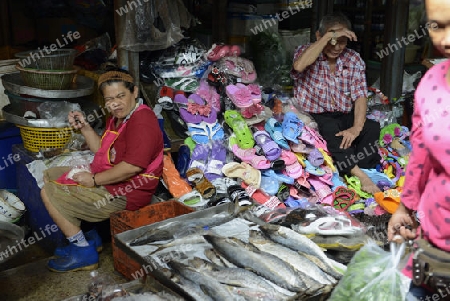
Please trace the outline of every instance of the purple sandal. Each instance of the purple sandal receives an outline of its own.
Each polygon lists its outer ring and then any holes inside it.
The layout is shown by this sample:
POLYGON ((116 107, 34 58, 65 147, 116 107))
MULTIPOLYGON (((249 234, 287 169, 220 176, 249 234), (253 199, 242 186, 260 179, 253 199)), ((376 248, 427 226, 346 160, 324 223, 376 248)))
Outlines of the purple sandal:
POLYGON ((268 160, 273 161, 277 159, 281 156, 281 150, 277 143, 274 142, 266 131, 257 131, 253 134, 256 142, 262 149, 265 155, 268 160))
POLYGON ((318 167, 324 163, 324 158, 321 152, 316 148, 308 154, 307 158, 308 160, 313 166, 318 167))

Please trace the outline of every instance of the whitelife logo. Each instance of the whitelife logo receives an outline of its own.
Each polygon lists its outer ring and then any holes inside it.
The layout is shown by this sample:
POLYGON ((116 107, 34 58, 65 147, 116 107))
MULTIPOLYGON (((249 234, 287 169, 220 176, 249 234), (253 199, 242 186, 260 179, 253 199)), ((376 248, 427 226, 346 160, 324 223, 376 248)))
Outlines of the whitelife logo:
POLYGON ((58 39, 60 38, 56 39, 56 43, 51 44, 49 47, 45 46, 41 50, 39 47, 37 51, 30 52, 30 56, 19 61, 20 66, 24 68, 25 68, 31 64, 32 60, 35 62, 41 58, 45 56, 44 52, 45 50, 46 55, 50 55, 52 52, 58 50, 58 48, 62 48, 66 46, 75 40, 79 39, 81 37, 80 33, 76 30, 73 34, 70 30, 66 35, 62 35, 63 40, 65 44, 61 43, 62 42, 58 39))

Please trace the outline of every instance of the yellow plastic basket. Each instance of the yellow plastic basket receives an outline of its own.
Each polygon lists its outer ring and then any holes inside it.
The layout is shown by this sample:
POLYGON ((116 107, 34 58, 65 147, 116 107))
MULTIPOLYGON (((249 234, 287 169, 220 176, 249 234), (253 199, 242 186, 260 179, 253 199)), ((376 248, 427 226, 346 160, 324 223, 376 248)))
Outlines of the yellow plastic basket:
POLYGON ((19 127, 21 136, 23 141, 24 148, 32 152, 38 152, 42 149, 47 148, 63 148, 69 140, 74 130, 70 127, 58 128, 48 128, 30 127, 19 125, 16 126, 19 127))

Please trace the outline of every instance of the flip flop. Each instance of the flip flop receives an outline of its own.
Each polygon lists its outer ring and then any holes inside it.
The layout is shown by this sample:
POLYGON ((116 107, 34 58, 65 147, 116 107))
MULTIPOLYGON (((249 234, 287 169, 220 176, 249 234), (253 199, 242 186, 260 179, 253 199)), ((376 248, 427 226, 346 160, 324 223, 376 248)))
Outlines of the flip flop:
MULTIPOLYGON (((191 113, 188 109, 189 101, 184 94, 176 94, 174 98, 174 102, 178 107, 181 118, 187 123, 190 123, 195 124, 199 123, 203 120, 200 114, 191 113)), ((195 104, 199 105, 202 105, 202 102, 198 103, 195 104)))
POLYGON ((264 176, 261 177, 261 182, 260 187, 262 190, 268 194, 273 196, 276 195, 280 186, 280 184, 275 178, 264 176))
POLYGON ((327 235, 329 236, 333 235, 334 236, 338 235, 343 236, 355 235, 362 232, 362 229, 358 227, 352 226, 351 220, 349 218, 339 215, 337 216, 331 216, 321 217, 312 222, 306 226, 302 226, 298 225, 294 230, 304 235, 311 234, 327 235))
POLYGON ((203 171, 198 168, 194 167, 187 170, 186 174, 188 181, 194 184, 195 188, 205 199, 209 199, 215 195, 216 191, 215 187, 212 184, 205 176, 203 172, 203 171))
POLYGON ((256 131, 253 135, 257 145, 259 145, 262 149, 265 155, 268 160, 273 161, 277 159, 281 156, 281 150, 278 145, 271 138, 269 134, 265 131, 256 131))
POLYGON ((265 193, 260 189, 255 189, 254 187, 250 186, 243 182, 241 185, 244 189, 245 188, 247 193, 255 202, 271 209, 280 208, 285 208, 286 206, 275 196, 271 196, 265 193))
POLYGON ((235 162, 231 162, 226 164, 222 167, 222 171, 225 176, 232 178, 240 178, 249 185, 259 188, 261 179, 261 172, 248 164, 244 162, 239 163, 235 162))
POLYGON ((281 123, 276 120, 275 118, 271 117, 266 122, 264 128, 270 135, 273 140, 280 146, 284 149, 289 150, 291 150, 287 141, 284 137, 282 131, 282 127, 281 123))
POLYGON ((346 187, 340 186, 333 193, 333 206, 336 210, 341 211, 346 211, 350 205, 351 206, 356 200, 356 198, 357 192, 352 189, 350 189, 346 187))
POLYGON ((285 183, 290 185, 294 184, 294 179, 281 173, 277 173, 273 170, 269 169, 270 170, 264 170, 262 173, 263 176, 272 177, 279 181, 280 182, 285 183))
POLYGON ((239 206, 248 206, 253 204, 246 190, 239 185, 233 185, 235 186, 230 186, 228 189, 228 194, 231 200, 234 202, 239 204, 239 206))
POLYGON ((309 173, 310 174, 318 176, 323 176, 325 173, 325 171, 319 167, 314 166, 308 161, 310 160, 306 160, 304 161, 306 168, 305 166, 305 171, 309 173))
POLYGON ((184 195, 179 198, 178 197, 178 201, 189 207, 203 207, 208 204, 207 203, 207 202, 198 191, 194 190, 193 191, 184 195))
POLYGON ((316 178, 311 177, 309 178, 309 182, 313 187, 315 192, 319 199, 319 201, 321 201, 328 196, 332 194, 332 191, 329 186, 318 179, 316 178))
POLYGON ((181 177, 186 178, 186 172, 189 167, 190 163, 190 150, 188 146, 186 145, 182 145, 179 147, 177 160, 176 167, 179 172, 181 177))
POLYGON ((395 189, 389 189, 383 192, 378 192, 374 194, 375 201, 385 210, 391 214, 392 214, 396 211, 400 204, 400 196, 401 192, 399 190, 395 189))
POLYGON ((217 178, 219 178, 223 176, 222 172, 222 168, 226 161, 226 156, 227 154, 225 146, 220 142, 214 141, 211 147, 211 156, 209 157, 205 172, 205 176, 208 180, 212 181, 217 178))
POLYGON ((251 148, 254 146, 255 142, 252 134, 244 119, 240 113, 235 110, 227 110, 224 114, 224 118, 226 123, 233 131, 236 136, 238 144, 240 148, 245 149, 251 148))
POLYGON ((297 158, 293 152, 282 149, 280 159, 284 161, 286 165, 291 165, 295 163, 295 162, 299 163, 298 162, 297 158))
POLYGON ((167 78, 164 80, 166 85, 176 90, 178 90, 192 93, 193 92, 199 87, 199 83, 198 79, 189 77, 182 77, 178 78, 167 78))
POLYGON ((344 177, 347 183, 347 186, 355 191, 361 198, 366 199, 372 197, 372 194, 362 191, 361 186, 360 180, 355 176, 351 176, 345 175, 344 177))
POLYGON ((297 160, 293 163, 294 164, 286 165, 285 172, 286 175, 294 179, 294 180, 300 177, 303 173, 303 169, 302 167, 297 160))
POLYGON ((321 166, 324 162, 324 158, 321 152, 316 148, 308 154, 307 158, 308 160, 313 166, 317 167, 321 166))
POLYGON ((300 142, 296 144, 292 142, 289 142, 290 147, 293 152, 295 153, 308 154, 316 148, 312 145, 306 144, 301 141, 298 141, 300 142))
POLYGON ((192 191, 192 187, 183 179, 181 177, 177 169, 176 168, 171 156, 170 153, 164 155, 163 163, 163 167, 162 180, 164 185, 169 191, 172 196, 176 198, 180 197, 183 195, 192 191))
POLYGON ((229 97, 236 107, 241 109, 249 107, 253 105, 252 96, 250 91, 245 85, 239 86, 231 84, 227 86, 226 85, 225 91, 226 89, 226 95, 229 97))
POLYGON ((199 124, 193 123, 187 123, 188 128, 188 132, 192 139, 193 140, 198 144, 207 144, 209 141, 209 133, 208 129, 205 124, 206 123, 197 123, 199 124))
POLYGON ((298 117, 295 113, 290 112, 286 112, 283 119, 282 126, 282 133, 284 137, 288 140, 294 142, 292 143, 298 144, 299 142, 298 137, 301 133, 303 127, 303 123, 298 117))
POLYGON ((385 187, 392 188, 396 185, 395 184, 386 174, 379 172, 375 169, 361 169, 372 181, 373 182, 378 185, 381 182, 380 186, 385 187))
POLYGON ((201 121, 203 121, 207 123, 213 123, 217 122, 217 111, 204 101, 199 95, 195 94, 191 94, 188 98, 189 104, 188 102, 188 111, 193 114, 200 115, 201 119, 201 121), (190 106, 189 103, 190 103, 192 104, 190 106))

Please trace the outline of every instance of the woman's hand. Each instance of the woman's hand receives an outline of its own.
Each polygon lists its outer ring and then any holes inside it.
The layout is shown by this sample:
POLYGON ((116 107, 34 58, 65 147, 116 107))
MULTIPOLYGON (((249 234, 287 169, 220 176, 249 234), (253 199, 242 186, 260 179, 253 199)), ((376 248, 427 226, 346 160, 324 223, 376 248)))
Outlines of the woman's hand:
POLYGON ((340 147, 341 149, 345 149, 349 148, 355 139, 359 136, 360 132, 356 127, 352 127, 346 130, 342 131, 341 131, 336 134, 336 136, 342 136, 343 138, 340 147))
POLYGON ((94 176, 92 173, 83 171, 85 172, 80 172, 73 175, 73 180, 79 184, 86 187, 95 187, 95 185, 93 177, 94 176))
POLYGON ((396 211, 392 216, 388 224, 388 241, 396 241, 398 240, 396 236, 400 235, 404 240, 410 240, 416 238, 416 230, 418 225, 416 219, 411 215, 411 211, 402 204, 401 203, 399 207, 396 211))
POLYGON ((87 123, 82 113, 78 111, 70 111, 68 115, 68 119, 70 126, 77 130, 80 129, 81 129, 86 126, 87 123))

